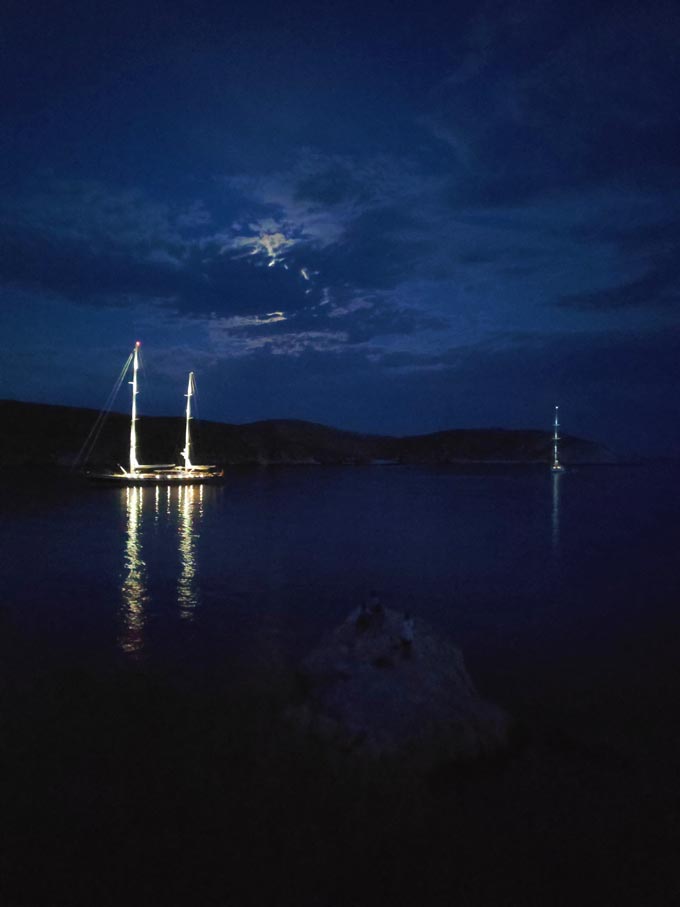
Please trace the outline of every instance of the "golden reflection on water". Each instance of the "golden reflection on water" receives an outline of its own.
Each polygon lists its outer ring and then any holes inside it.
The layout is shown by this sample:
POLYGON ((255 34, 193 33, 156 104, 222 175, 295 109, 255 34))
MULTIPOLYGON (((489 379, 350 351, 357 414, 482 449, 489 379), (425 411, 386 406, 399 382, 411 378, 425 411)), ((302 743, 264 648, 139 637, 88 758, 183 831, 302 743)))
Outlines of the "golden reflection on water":
POLYGON ((191 619, 198 602, 198 592, 196 578, 196 540, 198 536, 195 526, 196 521, 203 516, 202 498, 203 486, 189 485, 178 489, 178 511, 179 515, 178 526, 180 563, 181 567, 177 590, 178 601, 182 617, 191 619))
POLYGON ((199 601, 197 574, 196 542, 198 538, 197 525, 203 516, 204 486, 189 485, 184 487, 161 489, 158 485, 154 489, 132 486, 120 491, 124 499, 126 526, 121 587, 121 620, 122 626, 119 642, 121 649, 128 654, 137 655, 143 650, 148 604, 151 597, 149 591, 149 570, 143 555, 145 532, 151 531, 157 542, 165 535, 176 544, 179 557, 179 573, 177 581, 177 602, 181 617, 191 620, 199 601), (144 506, 150 511, 153 506, 153 526, 144 527, 144 506), (165 509, 161 506, 165 495, 165 509))
POLYGON ((126 526, 126 539, 124 553, 124 575, 121 588, 122 604, 123 630, 120 641, 121 648, 128 654, 139 653, 143 644, 143 632, 145 620, 145 605, 148 600, 146 564, 142 557, 141 528, 143 513, 144 488, 132 486, 125 489, 126 526))

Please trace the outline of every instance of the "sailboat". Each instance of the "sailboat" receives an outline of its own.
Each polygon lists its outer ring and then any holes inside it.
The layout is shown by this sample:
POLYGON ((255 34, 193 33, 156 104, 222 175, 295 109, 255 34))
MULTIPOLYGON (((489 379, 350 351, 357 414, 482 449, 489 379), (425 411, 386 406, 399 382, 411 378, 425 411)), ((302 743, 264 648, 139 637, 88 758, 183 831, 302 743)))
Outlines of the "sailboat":
POLYGON ((88 473, 88 477, 94 481, 112 483, 122 485, 180 485, 202 483, 220 480, 224 473, 215 466, 202 466, 193 464, 190 459, 191 447, 190 422, 191 418, 191 398, 195 393, 194 372, 189 373, 186 411, 185 444, 182 454, 185 465, 163 464, 140 464, 137 455, 137 410, 139 351, 142 342, 137 341, 131 355, 132 365, 132 396, 128 470, 119 464, 120 473, 88 473))
POLYGON ((553 427, 553 460, 551 470, 554 473, 559 473, 564 472, 564 466, 559 461, 558 450, 560 437, 559 434, 559 406, 556 404, 553 427))

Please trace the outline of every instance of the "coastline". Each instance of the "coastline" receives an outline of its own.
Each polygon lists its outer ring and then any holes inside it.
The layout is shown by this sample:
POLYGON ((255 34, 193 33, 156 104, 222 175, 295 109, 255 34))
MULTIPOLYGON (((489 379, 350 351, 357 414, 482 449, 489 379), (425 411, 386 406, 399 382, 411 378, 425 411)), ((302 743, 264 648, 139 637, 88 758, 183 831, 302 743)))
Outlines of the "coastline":
MULTIPOLYGON (((498 466, 548 464, 552 454, 552 433, 533 429, 454 429, 410 436, 366 435, 299 420, 270 420, 239 425, 206 421, 194 422, 194 444, 202 461, 217 464, 221 469, 242 466, 318 465, 403 465, 498 466)), ((13 427, 11 442, 0 451, 0 465, 8 468, 22 465, 37 467, 52 465, 67 467, 74 463, 97 415, 93 410, 0 400, 0 419, 13 427)), ((179 462, 184 426, 181 418, 142 417, 137 421, 143 462, 179 462)), ((111 413, 104 424, 87 466, 116 469, 116 464, 126 462, 129 452, 129 417, 119 413, 111 413)), ((623 458, 602 445, 590 440, 564 435, 559 453, 565 465, 610 464, 624 462, 623 458)))

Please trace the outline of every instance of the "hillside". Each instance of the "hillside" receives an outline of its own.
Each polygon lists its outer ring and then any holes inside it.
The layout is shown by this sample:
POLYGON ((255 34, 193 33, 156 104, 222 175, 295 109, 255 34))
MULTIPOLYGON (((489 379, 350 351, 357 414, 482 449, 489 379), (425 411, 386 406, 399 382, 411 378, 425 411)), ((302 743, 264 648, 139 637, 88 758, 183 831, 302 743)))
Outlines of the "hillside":
MULTIPOLYGON (((277 464, 358 464, 383 461, 414 464, 481 463, 505 462, 520 463, 549 462, 551 449, 550 433, 533 430, 478 429, 457 429, 416 436, 392 437, 354 433, 300 420, 269 420, 240 425, 201 421, 192 422, 195 461, 222 465, 277 464)), ((76 458, 98 415, 95 410, 0 400, 0 417, 2 424, 9 427, 0 450, 0 464, 5 465, 41 465, 70 466, 76 458)), ((179 452, 183 444, 184 423, 182 418, 141 417, 138 431, 141 462, 180 462, 179 452)), ((105 423, 87 465, 110 466, 128 461, 129 416, 112 412, 105 423)), ((565 435, 560 449, 564 463, 613 463, 618 459, 612 452, 594 442, 565 435)))

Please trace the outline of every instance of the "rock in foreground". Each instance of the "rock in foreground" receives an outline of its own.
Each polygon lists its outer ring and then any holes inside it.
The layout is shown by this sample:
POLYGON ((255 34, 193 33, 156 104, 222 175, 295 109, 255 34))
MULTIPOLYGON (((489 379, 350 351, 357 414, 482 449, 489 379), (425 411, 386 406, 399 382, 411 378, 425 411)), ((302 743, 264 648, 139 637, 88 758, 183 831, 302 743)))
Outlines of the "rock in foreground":
POLYGON ((430 761, 440 759, 466 760, 496 752, 507 745, 511 720, 502 709, 483 700, 476 691, 467 673, 460 650, 421 621, 414 621, 406 628, 403 615, 390 609, 380 609, 378 613, 357 612, 336 629, 327 641, 305 659, 301 668, 308 692, 306 704, 297 711, 297 717, 307 729, 349 750, 374 755, 409 753, 430 761))

